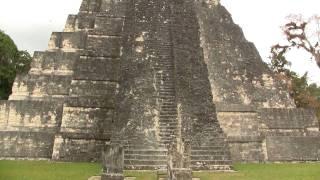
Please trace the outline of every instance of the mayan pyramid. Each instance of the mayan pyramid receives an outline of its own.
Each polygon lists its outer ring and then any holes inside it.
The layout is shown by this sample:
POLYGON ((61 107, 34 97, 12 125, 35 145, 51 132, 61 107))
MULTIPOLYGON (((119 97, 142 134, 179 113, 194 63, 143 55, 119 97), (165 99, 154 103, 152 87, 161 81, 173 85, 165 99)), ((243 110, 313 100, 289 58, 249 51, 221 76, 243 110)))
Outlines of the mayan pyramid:
POLYGON ((235 24, 226 9, 216 0, 83 0, 78 15, 69 15, 64 31, 52 33, 47 51, 35 52, 31 69, 26 76, 17 77, 9 101, 0 101, 0 155, 2 159, 50 159, 58 161, 100 161, 102 148, 111 143, 121 143, 125 148, 125 169, 160 169, 166 167, 167 145, 176 142, 191 144, 190 165, 193 170, 229 170, 233 161, 257 162, 272 161, 315 161, 320 159, 320 146, 319 125, 313 110, 297 109, 285 88, 284 83, 276 79, 265 63, 263 63, 254 45, 246 40, 240 27, 235 24))

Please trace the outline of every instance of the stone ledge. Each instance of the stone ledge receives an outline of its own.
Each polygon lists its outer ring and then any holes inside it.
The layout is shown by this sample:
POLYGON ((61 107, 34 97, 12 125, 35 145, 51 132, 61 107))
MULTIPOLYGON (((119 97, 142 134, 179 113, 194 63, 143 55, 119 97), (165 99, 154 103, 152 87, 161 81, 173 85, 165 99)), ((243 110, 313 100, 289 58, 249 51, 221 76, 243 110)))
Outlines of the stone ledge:
POLYGON ((218 112, 257 112, 257 108, 253 106, 248 105, 236 104, 227 104, 219 103, 215 103, 217 113, 218 112))
POLYGON ((228 142, 231 143, 238 143, 253 142, 262 142, 264 138, 263 136, 228 136, 227 139, 228 142))

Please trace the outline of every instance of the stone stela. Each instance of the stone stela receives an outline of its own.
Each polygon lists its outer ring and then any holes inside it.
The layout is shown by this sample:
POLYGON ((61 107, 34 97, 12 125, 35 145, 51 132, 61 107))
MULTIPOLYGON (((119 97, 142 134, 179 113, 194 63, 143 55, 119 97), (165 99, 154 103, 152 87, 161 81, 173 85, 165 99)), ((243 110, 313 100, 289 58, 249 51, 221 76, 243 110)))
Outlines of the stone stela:
POLYGON ((124 150, 122 146, 117 144, 113 144, 105 147, 105 149, 102 153, 103 167, 103 173, 101 177, 101 180, 124 180, 123 167, 124 169, 124 150))
POLYGON ((247 41, 240 27, 234 23, 228 11, 216 0, 83 0, 78 14, 68 16, 63 32, 52 32, 46 51, 35 52, 30 70, 27 75, 20 75, 15 80, 9 101, 0 101, 0 159, 46 159, 55 161, 84 162, 97 162, 104 158, 104 176, 123 179, 122 170, 166 170, 168 166, 167 158, 171 157, 170 174, 177 177, 181 174, 190 180, 191 171, 231 171, 233 162, 291 162, 318 161, 320 157, 320 143, 319 122, 313 110, 296 108, 293 100, 287 91, 285 82, 279 80, 262 60, 253 43, 247 41), (176 140, 188 137, 188 147, 183 146, 176 140), (176 151, 168 152, 167 144, 177 144, 176 151), (110 144, 121 144, 121 146, 110 146, 104 151, 105 147, 110 144), (187 148, 188 153, 181 150, 187 148))
POLYGON ((191 148, 188 140, 182 143, 182 142, 175 144, 170 144, 168 148, 168 164, 167 168, 168 176, 168 180, 192 180, 192 170, 190 167, 190 155, 191 151, 190 150, 191 148))

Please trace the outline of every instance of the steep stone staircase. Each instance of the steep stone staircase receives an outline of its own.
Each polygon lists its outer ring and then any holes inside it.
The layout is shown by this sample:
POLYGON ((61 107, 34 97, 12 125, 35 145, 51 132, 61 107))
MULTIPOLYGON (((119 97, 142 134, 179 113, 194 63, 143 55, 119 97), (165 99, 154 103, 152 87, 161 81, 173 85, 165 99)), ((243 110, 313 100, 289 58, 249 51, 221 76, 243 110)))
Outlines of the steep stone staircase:
POLYGON ((174 66, 173 57, 167 57, 162 59, 161 59, 159 63, 159 67, 161 67, 161 71, 162 72, 157 75, 160 83, 159 86, 159 96, 161 100, 160 115, 159 122, 159 126, 160 134, 159 132, 160 140, 161 144, 166 145, 174 142, 176 133, 177 133, 178 128, 177 119, 177 109, 175 93, 175 89, 174 66))
POLYGON ((209 126, 203 130, 202 137, 206 137, 205 143, 201 141, 201 137, 196 138, 196 143, 192 145, 191 150, 191 168, 194 170, 206 170, 223 171, 227 171, 231 170, 232 163, 229 148, 225 136, 221 130, 221 128, 213 125, 214 126, 209 126))

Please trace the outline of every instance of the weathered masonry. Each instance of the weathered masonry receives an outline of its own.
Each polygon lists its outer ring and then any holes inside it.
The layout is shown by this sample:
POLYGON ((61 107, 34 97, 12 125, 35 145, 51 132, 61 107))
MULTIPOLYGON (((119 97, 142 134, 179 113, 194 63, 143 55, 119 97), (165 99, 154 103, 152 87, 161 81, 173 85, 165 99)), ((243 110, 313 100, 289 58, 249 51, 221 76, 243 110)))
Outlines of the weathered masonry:
POLYGON ((64 32, 54 32, 50 38, 48 50, 44 52, 35 52, 30 72, 25 76, 16 78, 10 100, 0 102, 0 156, 4 159, 24 158, 29 159, 50 159, 60 161, 101 161, 101 152, 105 145, 112 143, 121 143, 124 147, 124 164, 126 169, 153 169, 166 168, 167 164, 168 144, 179 142, 190 142, 190 167, 194 170, 229 170, 233 161, 259 162, 268 161, 317 161, 320 157, 320 142, 319 125, 313 110, 296 109, 283 84, 275 79, 273 74, 262 61, 254 45, 246 40, 240 28, 233 23, 230 15, 217 0, 83 0, 79 13, 68 17, 64 32))

